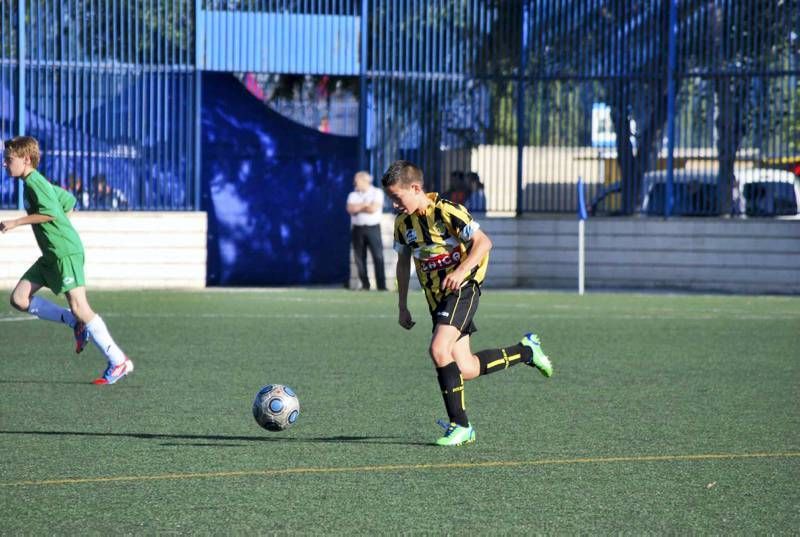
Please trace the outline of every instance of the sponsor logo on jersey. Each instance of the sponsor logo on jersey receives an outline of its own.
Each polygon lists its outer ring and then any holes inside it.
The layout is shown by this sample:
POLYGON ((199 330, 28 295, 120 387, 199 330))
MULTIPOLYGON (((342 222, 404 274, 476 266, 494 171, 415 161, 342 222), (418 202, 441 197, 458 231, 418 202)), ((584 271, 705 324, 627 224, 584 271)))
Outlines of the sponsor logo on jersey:
POLYGON ((441 317, 445 317, 445 318, 449 317, 449 312, 445 311, 441 311, 437 313, 437 316, 441 317))
POLYGON ((460 264, 461 259, 461 255, 460 251, 456 250, 452 252, 447 252, 421 260, 421 267, 424 272, 429 272, 460 264))
POLYGON ((444 223, 442 222, 436 222, 433 227, 438 234, 442 236, 446 234, 446 227, 444 223))
POLYGON ((407 243, 413 242, 417 241, 417 235, 414 229, 408 229, 405 234, 405 238, 407 243))
POLYGON ((68 285, 74 282, 74 278, 70 276, 66 276, 68 277, 63 278, 63 283, 66 285, 68 285))

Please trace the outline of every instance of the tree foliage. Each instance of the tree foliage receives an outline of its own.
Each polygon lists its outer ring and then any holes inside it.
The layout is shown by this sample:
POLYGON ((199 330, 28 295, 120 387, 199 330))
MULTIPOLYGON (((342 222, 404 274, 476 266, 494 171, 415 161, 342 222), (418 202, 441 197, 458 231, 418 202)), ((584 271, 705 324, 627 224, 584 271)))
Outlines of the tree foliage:
MULTIPOLYGON (((490 33, 499 35, 504 46, 483 45, 493 51, 502 50, 506 53, 485 63, 487 74, 516 74, 520 84, 550 84, 556 91, 542 92, 538 105, 561 115, 565 112, 552 105, 552 95, 559 95, 558 86, 566 80, 596 80, 602 88, 602 99, 610 105, 616 133, 618 161, 622 175, 623 211, 631 214, 641 201, 641 185, 644 172, 653 168, 663 140, 667 118, 667 83, 669 79, 670 1, 599 0, 557 3, 546 0, 513 2, 498 11, 490 33), (638 127, 631 133, 631 121, 638 127)), ((756 93, 776 71, 792 69, 797 77, 800 10, 796 2, 768 0, 677 0, 676 63, 672 72, 676 94, 685 81, 699 77, 708 81, 714 92, 716 107, 715 125, 722 197, 719 206, 721 213, 729 213, 734 160, 749 126, 754 123, 754 103, 765 103, 756 93)), ((797 102, 794 96, 788 116, 796 115, 797 102)), ((770 130, 785 133, 789 130, 781 126, 770 130)), ((761 120, 769 127, 781 122, 761 120)), ((762 108, 759 113, 762 117, 772 111, 762 108)), ((529 114, 533 103, 526 103, 529 114)), ((547 117, 538 124, 549 123, 547 117)))

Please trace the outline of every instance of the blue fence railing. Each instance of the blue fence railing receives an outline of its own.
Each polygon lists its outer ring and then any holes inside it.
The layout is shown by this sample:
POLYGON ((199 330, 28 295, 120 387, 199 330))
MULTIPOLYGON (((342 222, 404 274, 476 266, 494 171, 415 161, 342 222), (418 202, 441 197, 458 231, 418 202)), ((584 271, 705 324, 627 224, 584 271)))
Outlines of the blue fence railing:
MULTIPOLYGON (((41 170, 51 180, 75 192, 80 208, 94 210, 189 210, 198 207, 198 171, 195 158, 198 113, 197 86, 193 39, 179 23, 192 18, 185 2, 171 1, 154 3, 68 0, 58 3, 42 0, 12 0, 0 4, 0 133, 4 139, 23 133, 39 139, 43 152, 41 170)), ((17 207, 20 185, 4 180, 0 189, 0 207, 17 207)))
MULTIPOLYGON (((367 129, 366 156, 373 171, 379 171, 399 155, 421 162, 433 188, 457 194, 464 189, 464 172, 478 172, 484 187, 489 210, 508 212, 566 212, 576 207, 576 180, 583 177, 593 212, 611 214, 711 215, 743 212, 758 213, 756 200, 745 199, 752 183, 797 185, 797 177, 787 170, 800 164, 800 37, 800 3, 753 0, 712 2, 686 0, 656 1, 611 0, 486 2, 439 2, 428 9, 418 9, 418 3, 404 0, 384 0, 371 3, 366 83, 367 129)), ((797 212, 789 200, 784 200, 785 212, 797 212)))
MULTIPOLYGON (((360 163, 377 177, 394 158, 406 158, 420 163, 431 187, 457 199, 482 186, 488 211, 499 214, 573 212, 578 178, 583 178, 591 210, 597 214, 706 215, 796 213, 800 156, 800 3, 765 0, 435 0, 173 0, 125 3, 114 0, 11 0, 0 3, 0 130, 3 138, 24 132, 43 139, 45 174, 65 186, 79 188, 87 209, 188 210, 199 208, 201 70, 230 71, 249 81, 247 74, 334 76, 356 79, 353 106, 311 107, 282 96, 269 105, 301 121, 319 123, 336 109, 336 133, 360 135, 360 163)), ((6 181, 0 187, 0 207, 16 207, 19 186, 6 181)))

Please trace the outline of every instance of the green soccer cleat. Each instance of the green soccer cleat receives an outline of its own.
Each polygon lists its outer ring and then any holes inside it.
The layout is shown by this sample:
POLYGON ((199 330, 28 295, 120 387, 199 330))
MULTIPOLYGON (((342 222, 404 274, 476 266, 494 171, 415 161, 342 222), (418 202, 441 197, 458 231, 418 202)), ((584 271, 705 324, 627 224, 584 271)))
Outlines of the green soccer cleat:
POLYGON ((546 377, 551 377, 553 373, 553 367, 548 356, 545 355, 541 347, 540 338, 535 334, 529 333, 519 342, 523 345, 529 347, 532 351, 532 358, 527 364, 537 369, 546 377))
POLYGON ((454 423, 448 423, 443 420, 439 420, 437 423, 445 429, 445 434, 434 443, 439 446, 454 447, 475 442, 476 437, 474 428, 471 425, 466 427, 460 426, 454 423))

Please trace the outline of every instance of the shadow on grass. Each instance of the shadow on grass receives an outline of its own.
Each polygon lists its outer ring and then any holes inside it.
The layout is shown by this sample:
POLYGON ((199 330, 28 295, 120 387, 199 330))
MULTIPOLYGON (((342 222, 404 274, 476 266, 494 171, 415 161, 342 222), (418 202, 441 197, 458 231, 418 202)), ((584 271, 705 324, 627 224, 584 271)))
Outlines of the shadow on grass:
POLYGON ((222 443, 212 443, 190 442, 164 442, 159 445, 163 446, 186 447, 188 446, 193 447, 213 447, 217 448, 222 447, 246 447, 246 444, 222 443))
POLYGON ((179 434, 145 433, 90 432, 82 431, 18 431, 0 430, 0 434, 17 435, 57 436, 102 437, 114 438, 114 437, 143 439, 148 440, 189 440, 198 442, 174 442, 164 443, 160 445, 171 446, 184 445, 214 447, 229 446, 227 447, 240 446, 244 444, 232 444, 229 442, 280 442, 313 443, 345 443, 388 444, 430 446, 431 443, 424 442, 406 441, 397 436, 340 436, 318 437, 285 437, 277 435, 269 436, 202 435, 179 434))

